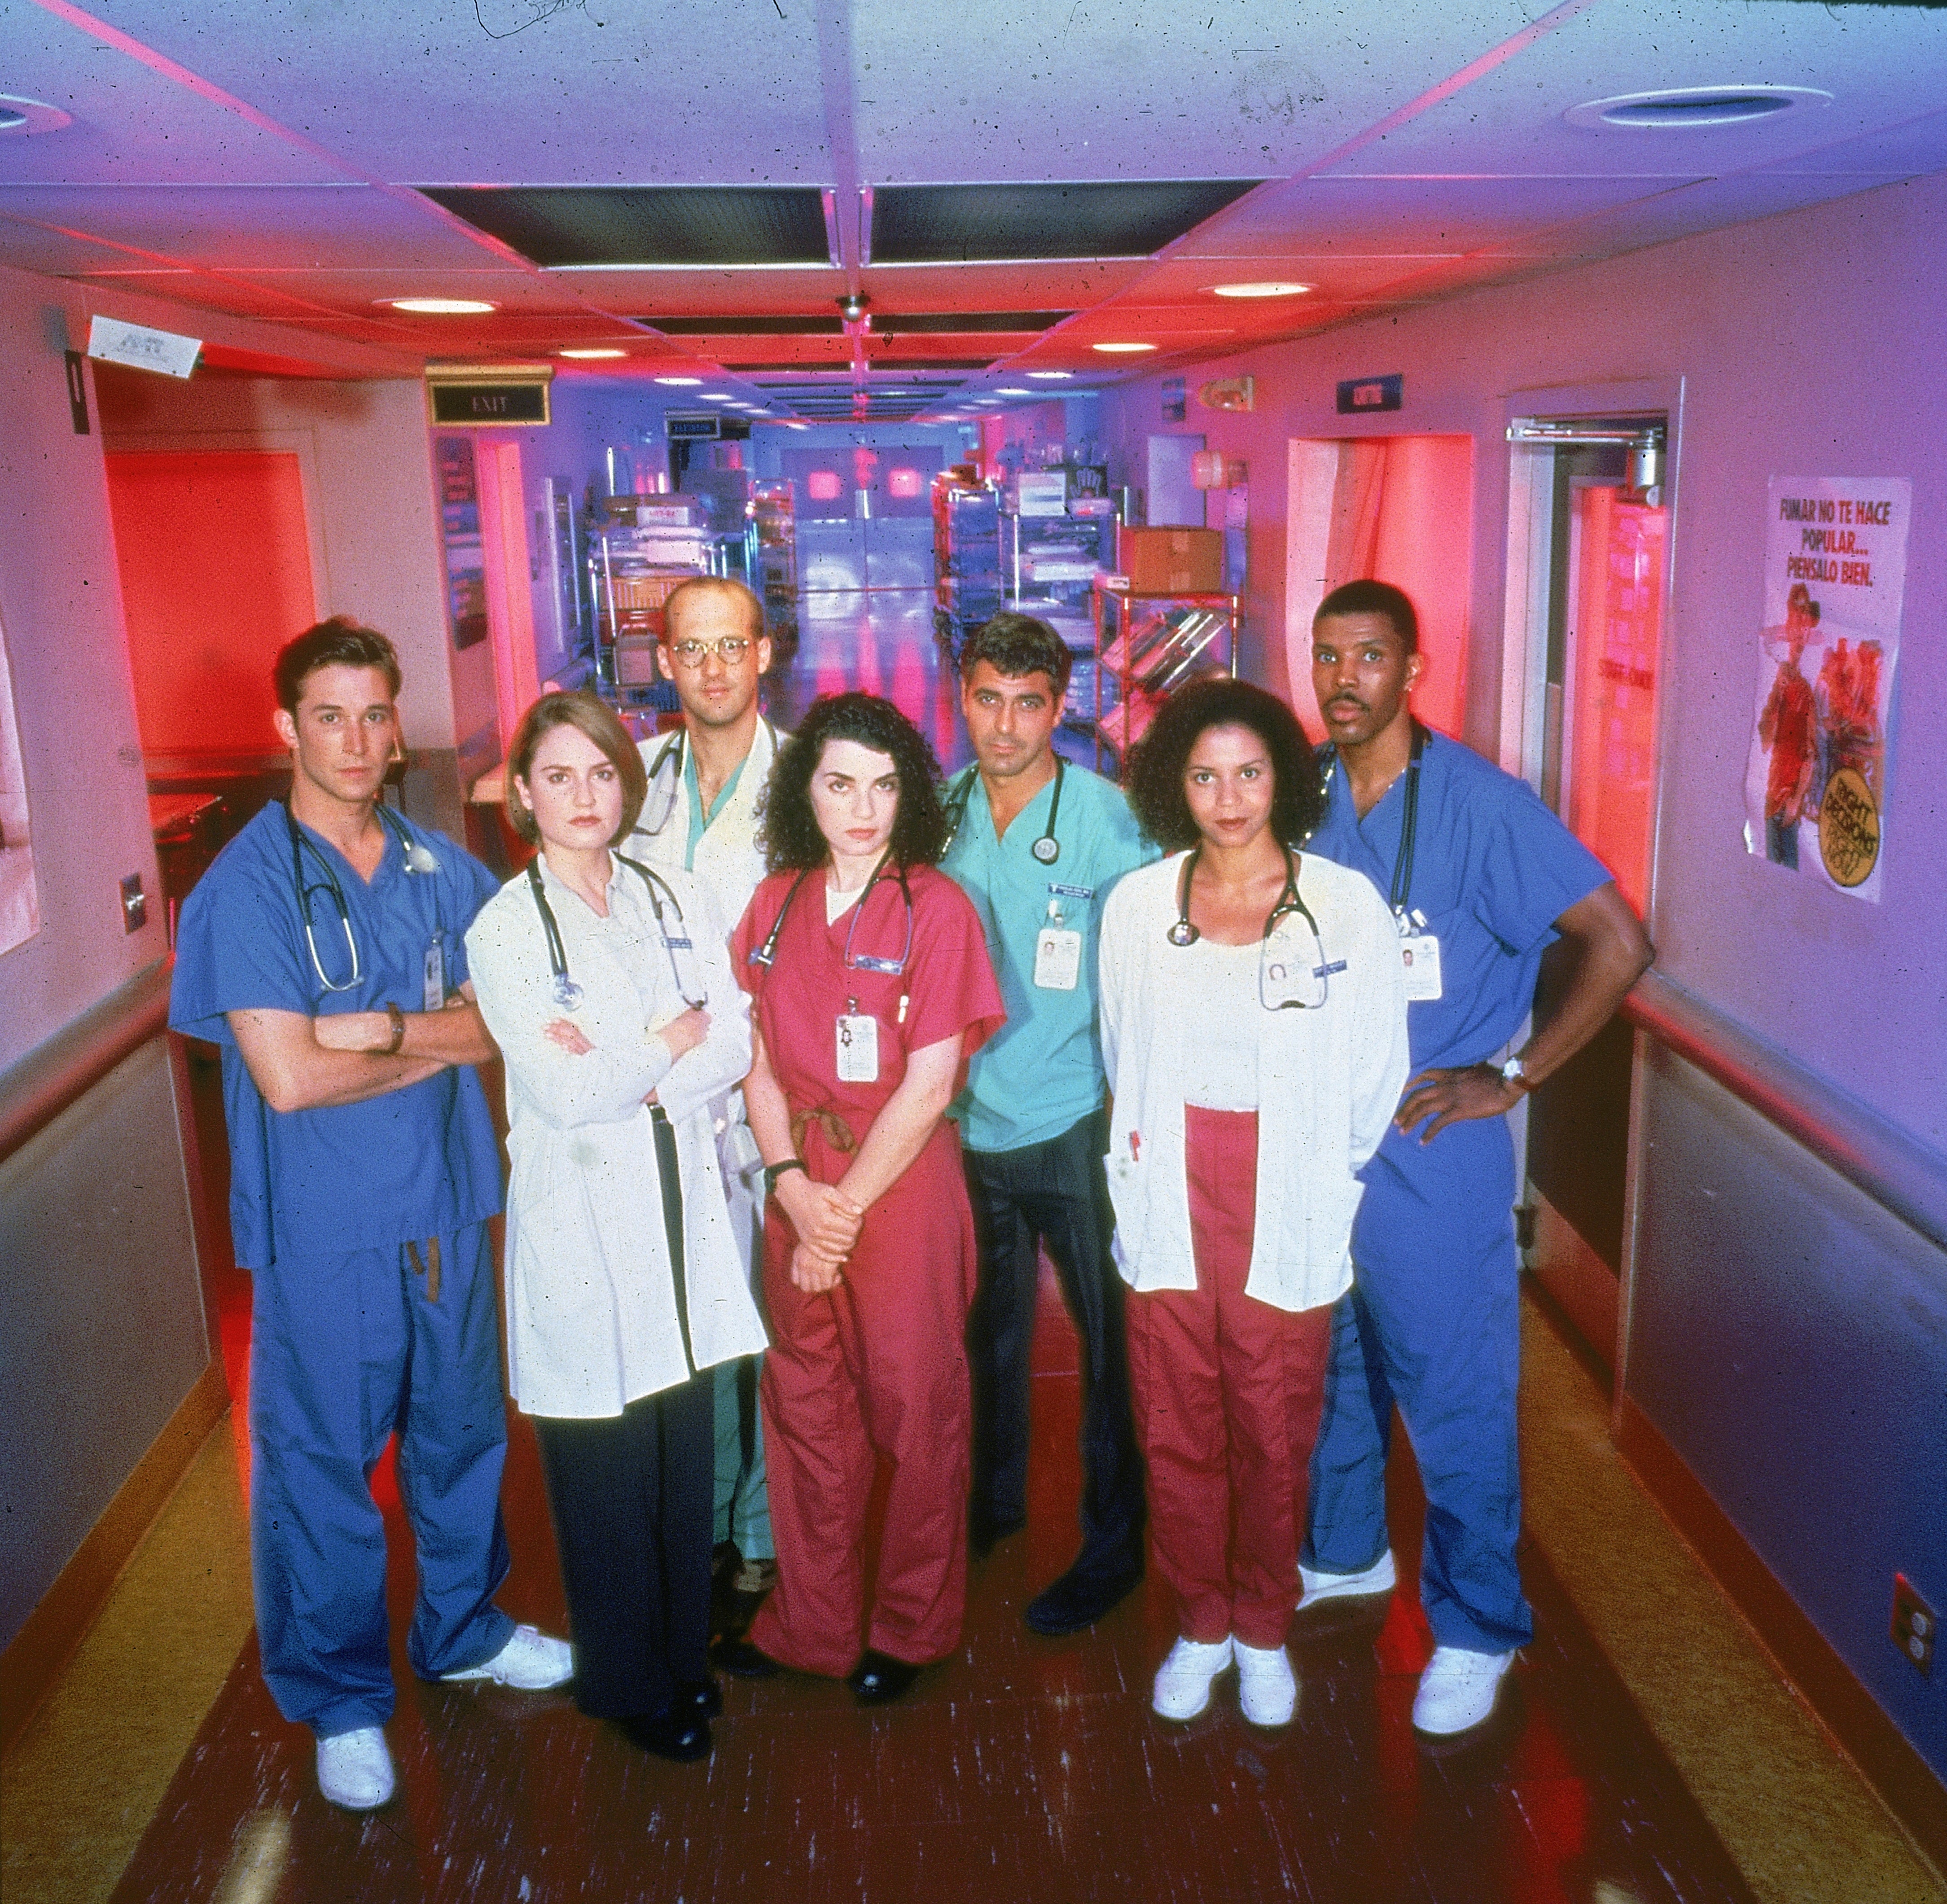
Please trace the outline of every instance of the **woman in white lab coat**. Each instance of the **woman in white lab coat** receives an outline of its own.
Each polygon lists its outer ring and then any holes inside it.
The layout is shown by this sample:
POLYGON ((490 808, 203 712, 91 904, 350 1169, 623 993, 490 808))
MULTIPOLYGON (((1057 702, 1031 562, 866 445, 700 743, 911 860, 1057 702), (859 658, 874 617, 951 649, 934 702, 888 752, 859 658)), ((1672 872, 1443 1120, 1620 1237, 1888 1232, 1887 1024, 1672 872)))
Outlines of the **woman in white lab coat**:
POLYGON ((1168 701, 1130 766, 1130 802, 1145 831, 1172 854, 1124 878, 1105 906, 1100 955, 1101 1034, 1113 1112, 1107 1174, 1116 1215, 1116 1257, 1131 1293, 1125 1309, 1137 1426, 1148 1465, 1151 1532, 1159 1569, 1177 1594, 1180 1637, 1156 1675, 1152 1704, 1161 1717, 1187 1721, 1206 1709, 1214 1679, 1235 1664, 1244 1717, 1262 1726, 1289 1722, 1297 1689, 1283 1641, 1295 1608, 1307 1463, 1320 1419, 1333 1303, 1351 1283, 1350 1234, 1361 1189, 1357 1175, 1384 1135, 1407 1073, 1406 1011, 1398 940, 1384 902, 1364 875, 1297 850, 1318 816, 1316 767, 1291 710, 1264 689, 1226 679, 1193 684, 1168 701))
POLYGON ((678 1760, 704 1757, 720 1699, 707 1669, 713 1454, 711 1366, 762 1348, 765 1340, 729 1228, 707 1105, 750 1067, 748 1003, 727 967, 725 929, 688 875, 648 868, 612 850, 628 834, 643 797, 644 772, 633 742, 611 711, 590 696, 550 692, 528 711, 509 748, 506 806, 515 829, 540 847, 535 860, 484 906, 467 936, 469 965, 482 1013, 505 1057, 510 1132, 506 1267, 510 1389, 534 1423, 557 1531, 576 1652, 577 1704, 615 1720, 644 1749, 678 1760))

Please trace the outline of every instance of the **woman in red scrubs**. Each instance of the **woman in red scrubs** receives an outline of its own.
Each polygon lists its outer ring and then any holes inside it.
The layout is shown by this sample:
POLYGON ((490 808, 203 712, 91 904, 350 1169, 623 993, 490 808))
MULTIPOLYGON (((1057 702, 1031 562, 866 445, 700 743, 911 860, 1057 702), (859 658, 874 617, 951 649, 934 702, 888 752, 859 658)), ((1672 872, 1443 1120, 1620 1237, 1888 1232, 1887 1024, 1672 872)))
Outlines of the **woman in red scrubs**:
POLYGON ((946 842, 936 762, 921 734, 887 701, 856 692, 819 699, 778 756, 766 797, 763 831, 769 866, 732 941, 735 966, 754 994, 754 1065, 744 1091, 772 1200, 764 1231, 764 1290, 773 1336, 760 1384, 780 1579, 744 1642, 719 1646, 723 1669, 760 1677, 778 1665, 847 1679, 862 1704, 889 1703, 958 1643, 964 1600, 970 1401, 963 1336, 977 1271, 974 1234, 955 1128, 944 1117, 971 1054, 1005 1017, 977 915, 958 887, 934 868, 946 842), (868 1506, 881 1459, 891 1466, 872 1600, 865 1598, 868 1506))

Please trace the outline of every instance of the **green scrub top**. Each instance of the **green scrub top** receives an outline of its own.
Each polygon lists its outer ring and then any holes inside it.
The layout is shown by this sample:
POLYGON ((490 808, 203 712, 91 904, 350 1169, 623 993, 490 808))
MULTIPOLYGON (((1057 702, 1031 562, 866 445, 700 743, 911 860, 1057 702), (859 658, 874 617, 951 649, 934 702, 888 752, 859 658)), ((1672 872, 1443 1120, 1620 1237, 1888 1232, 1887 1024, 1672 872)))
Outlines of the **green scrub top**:
POLYGON ((684 862, 685 870, 694 871, 696 852, 701 838, 735 791, 749 758, 748 752, 728 779, 707 813, 703 806, 694 748, 685 748, 684 772, 688 818, 688 834, 684 862))
POLYGON ((974 903, 1007 1008, 1008 1021, 972 1058, 967 1086, 951 1108, 967 1147, 980 1151, 1012 1150, 1057 1138, 1100 1107, 1106 1089, 1097 1023, 1097 966, 1101 911, 1110 890, 1123 874, 1160 856, 1142 834, 1120 790, 1091 772, 1071 764, 1066 766, 1056 831, 1061 853, 1053 866, 1036 861, 1032 847, 1045 833, 1056 781, 1051 778, 997 839, 989 801, 976 774, 969 783, 965 816, 941 865, 974 903), (1079 977, 1072 992, 1038 987, 1033 983, 1037 942, 1054 901, 1065 925, 1083 933, 1079 977))

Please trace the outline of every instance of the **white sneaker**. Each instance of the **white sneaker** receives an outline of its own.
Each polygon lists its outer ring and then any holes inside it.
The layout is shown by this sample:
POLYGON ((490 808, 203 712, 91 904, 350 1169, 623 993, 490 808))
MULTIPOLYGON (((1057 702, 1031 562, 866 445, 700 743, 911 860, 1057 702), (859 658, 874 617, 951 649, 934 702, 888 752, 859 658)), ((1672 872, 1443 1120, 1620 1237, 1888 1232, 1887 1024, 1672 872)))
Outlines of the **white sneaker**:
POLYGON ((347 1810, 361 1813, 382 1806, 392 1797, 396 1786, 394 1766, 382 1727, 370 1726, 319 1740, 317 1744, 317 1772, 320 1793, 329 1803, 347 1810))
POLYGON ((1239 1699, 1243 1716, 1252 1725, 1270 1729, 1289 1725, 1293 1717, 1298 1694, 1297 1683, 1285 1648, 1258 1649, 1239 1642, 1235 1644, 1235 1656, 1239 1673, 1239 1699))
POLYGON ((456 1683, 487 1680, 518 1690, 538 1691, 565 1685, 574 1675, 573 1654, 569 1642, 543 1634, 531 1624, 520 1624, 497 1654, 477 1666, 442 1674, 444 1681, 456 1683))
POLYGON ((1443 1645, 1438 1647, 1421 1677, 1411 1716, 1415 1729, 1433 1736, 1447 1736, 1466 1732, 1484 1723, 1494 1711, 1502 1680, 1514 1660, 1514 1653, 1487 1654, 1443 1645))
POLYGON ((1228 1636, 1219 1642, 1199 1642, 1179 1636, 1156 1675, 1153 1693, 1153 1711, 1165 1719, 1181 1722, 1194 1718, 1207 1709, 1213 1680, 1234 1662, 1233 1641, 1228 1636))
POLYGON ((1304 1591, 1301 1605, 1306 1608, 1330 1599, 1378 1595, 1391 1592, 1396 1584, 1396 1567, 1390 1547, 1370 1567, 1354 1574, 1338 1574, 1315 1571, 1299 1565, 1299 1573, 1304 1591))

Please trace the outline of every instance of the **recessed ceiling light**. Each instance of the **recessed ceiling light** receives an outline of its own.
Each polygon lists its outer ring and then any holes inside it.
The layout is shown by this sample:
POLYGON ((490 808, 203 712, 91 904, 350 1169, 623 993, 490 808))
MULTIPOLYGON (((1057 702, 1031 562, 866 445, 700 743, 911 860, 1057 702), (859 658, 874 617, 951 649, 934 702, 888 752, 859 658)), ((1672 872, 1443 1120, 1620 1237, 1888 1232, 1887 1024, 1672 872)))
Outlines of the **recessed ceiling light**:
POLYGON ((1217 284, 1209 287, 1215 296, 1234 299, 1274 299, 1307 294, 1315 289, 1315 286, 1301 282, 1283 280, 1263 280, 1217 284))
POLYGON ((1001 387, 995 392, 998 395, 1009 397, 1023 397, 1034 395, 1034 392, 1017 387, 1001 387))
POLYGON ((409 297, 379 299, 375 302, 401 311, 417 314, 478 314, 492 312, 498 307, 493 302, 482 300, 438 297, 409 297))
POLYGON ((0 95, 0 135, 23 137, 60 130, 72 124, 72 115, 46 103, 21 96, 0 95))
POLYGON ((704 392, 701 400, 715 403, 734 404, 737 400, 727 393, 715 393, 704 392))
POLYGON ((1729 127, 1774 118, 1784 113, 1831 103, 1831 94, 1813 88, 1766 85, 1738 85, 1657 90, 1598 100, 1573 108, 1563 116, 1570 123, 1594 130, 1607 127, 1674 129, 1729 127))
POLYGON ((1066 380, 1071 379, 1073 373, 1063 370, 1029 370, 1026 374, 1029 379, 1035 380, 1066 380))
POLYGON ((626 350, 619 348, 562 348, 558 354, 562 358, 575 360, 600 360, 622 358, 627 355, 626 350))
POLYGON ((689 388, 699 387, 704 380, 697 377, 683 376, 658 376, 653 380, 660 385, 689 388))
POLYGON ((1091 347, 1096 352, 1105 354, 1138 354, 1153 351, 1157 347, 1154 343, 1139 342, 1107 342, 1094 343, 1091 347))

